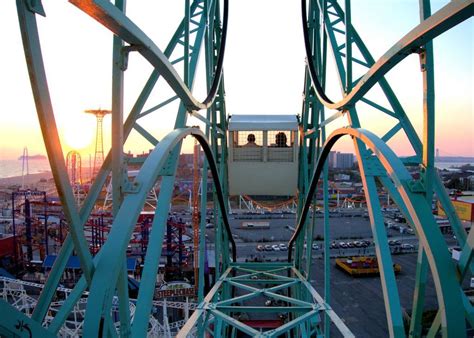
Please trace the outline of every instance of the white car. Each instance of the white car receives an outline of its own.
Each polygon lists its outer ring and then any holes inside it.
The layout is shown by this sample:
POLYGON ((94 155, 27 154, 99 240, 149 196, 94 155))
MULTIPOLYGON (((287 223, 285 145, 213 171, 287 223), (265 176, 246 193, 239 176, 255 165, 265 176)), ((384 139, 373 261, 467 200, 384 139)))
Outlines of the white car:
POLYGON ((279 245, 276 244, 272 245, 273 252, 274 251, 280 251, 280 249, 279 245))
POLYGON ((287 244, 281 243, 279 245, 280 250, 284 251, 288 250, 287 246, 285 245, 287 244))

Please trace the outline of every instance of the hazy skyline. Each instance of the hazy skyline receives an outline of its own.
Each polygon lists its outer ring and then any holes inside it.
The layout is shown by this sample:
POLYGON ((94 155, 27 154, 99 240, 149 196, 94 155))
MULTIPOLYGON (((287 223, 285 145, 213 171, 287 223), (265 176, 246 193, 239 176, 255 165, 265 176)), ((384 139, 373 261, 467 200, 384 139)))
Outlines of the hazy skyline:
MULTIPOLYGON (((227 110, 229 114, 299 114, 301 110, 304 69, 304 50, 300 17, 300 3, 277 0, 270 1, 230 0, 229 32, 224 67, 227 110)), ((110 108, 111 86, 111 58, 112 34, 68 2, 44 2, 47 18, 38 17, 42 47, 51 95, 65 153, 75 145, 85 158, 94 152, 95 118, 83 113, 84 109, 110 108)), ((473 94, 474 22, 471 18, 434 40, 436 95, 436 145, 442 156, 474 156, 474 98, 473 94)), ((0 15, 0 27, 4 33, 4 46, 9 46, 0 56, 3 72, 0 82, 3 111, 1 125, 0 159, 18 158, 26 145, 30 154, 45 153, 26 67, 15 4, 10 1, 5 3, 0 15)), ((353 23, 374 57, 378 58, 407 32, 419 23, 418 1, 389 1, 353 0, 353 23)), ((127 13, 163 50, 182 17, 184 1, 155 1, 128 2, 127 13)), ((422 86, 418 55, 411 55, 386 76, 418 132, 422 134, 422 86)), ((152 69, 140 56, 132 53, 125 77, 125 114, 129 111, 152 69)), ((160 138, 172 129, 177 108, 176 103, 142 121, 160 138)), ((357 106, 365 127, 381 135, 389 128, 385 116, 374 114, 364 106, 357 106)), ((151 145, 133 132, 123 150, 138 153, 147 152, 151 145)), ((151 107, 173 94, 160 83, 145 108, 151 107)), ((389 143, 401 155, 410 155, 411 150, 402 136, 389 143)), ((197 76, 195 88, 197 98, 205 97, 202 70, 197 76)), ((328 83, 330 96, 336 98, 341 96, 333 73, 328 83)), ((110 147, 110 117, 106 117, 104 123, 105 151, 110 147)), ((449 1, 432 1, 433 13, 449 1)), ((342 151, 352 151, 352 146, 347 142, 338 148, 342 151)), ((342 118, 334 127, 348 124, 342 118)), ((185 145, 184 151, 189 152, 191 146, 185 145)), ((192 118, 188 124, 196 124, 192 118)))

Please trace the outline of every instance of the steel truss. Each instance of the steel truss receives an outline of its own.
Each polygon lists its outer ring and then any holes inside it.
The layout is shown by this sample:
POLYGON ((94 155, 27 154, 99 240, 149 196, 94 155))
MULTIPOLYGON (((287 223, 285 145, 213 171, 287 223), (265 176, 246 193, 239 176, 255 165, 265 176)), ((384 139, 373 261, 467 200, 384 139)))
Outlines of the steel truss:
MULTIPOLYGON (((413 312, 409 336, 419 338, 425 283, 429 266, 435 282, 439 310, 428 336, 433 336, 440 331, 443 336, 458 337, 466 335, 466 319, 474 327, 474 309, 460 287, 462 281, 472 269, 474 233, 466 234, 434 169, 434 113, 432 39, 473 15, 473 1, 454 0, 431 16, 429 0, 420 0, 421 23, 406 35, 376 63, 351 23, 351 1, 345 0, 344 12, 336 0, 302 0, 302 18, 307 56, 305 75, 305 98, 301 115, 301 135, 298 210, 298 224, 289 244, 288 263, 239 263, 227 216, 227 121, 222 70, 227 28, 228 0, 185 0, 185 14, 173 37, 163 52, 125 13, 125 1, 118 0, 113 4, 105 0, 69 1, 114 34, 112 104, 112 147, 97 175, 88 195, 79 210, 76 204, 67 173, 44 68, 35 15, 45 15, 41 1, 17 0, 18 14, 26 59, 40 124, 53 174, 70 230, 42 292, 30 316, 0 300, 0 334, 7 335, 53 337, 66 330, 70 317, 79 309, 83 336, 146 336, 150 331, 150 317, 161 245, 148 245, 138 298, 131 308, 128 294, 125 262, 127 245, 139 214, 152 187, 161 179, 150 243, 162 243, 171 199, 182 140, 188 136, 196 138, 206 154, 202 172, 211 171, 214 183, 214 204, 216 219, 216 282, 209 294, 204 295, 204 269, 199 269, 198 298, 200 303, 179 334, 203 336, 207 331, 216 336, 236 335, 238 331, 256 336, 275 337, 280 335, 309 336, 329 336, 331 322, 346 336, 353 335, 330 307, 330 255, 325 255, 324 298, 310 286, 311 266, 311 245, 315 224, 309 222, 308 215, 318 180, 323 177, 325 253, 330 251, 327 169, 326 158, 331 148, 344 134, 352 137, 361 171, 380 270, 390 336, 405 337, 399 297, 375 184, 376 178, 382 183, 416 232, 420 243, 413 312), (420 54, 424 86, 424 135, 421 141, 384 75, 412 52, 420 54), (112 178, 112 209, 114 221, 107 240, 95 258, 90 253, 82 230, 110 173, 112 178), (128 67, 128 54, 136 52, 150 62, 154 69, 126 119, 123 106, 124 74, 128 67), (134 180, 129 182, 123 154, 123 145, 133 128, 154 146, 134 180), (446 244, 431 214, 431 200, 435 192, 447 213, 462 250, 460 261, 456 264, 450 259, 446 244), (175 100, 180 101, 173 131, 160 140, 139 123, 140 119, 163 108, 175 100), (363 129, 355 106, 362 102, 397 120, 396 124, 381 138, 363 129), (271 331, 259 332, 235 317, 237 312, 253 312, 289 313, 284 324, 271 331), (73 249, 79 258, 83 275, 64 302, 53 302, 62 275, 73 249), (333 55, 343 98, 336 103, 325 95, 326 73, 329 50, 333 55), (416 153, 415 157, 401 161, 385 143, 399 132, 405 133, 416 153), (196 100, 192 92, 200 51, 204 49, 206 82, 209 93, 204 101, 196 100), (147 110, 143 108, 161 76, 176 94, 147 110), (381 88, 390 108, 368 99, 365 95, 377 83, 381 88), (350 127, 337 130, 327 138, 326 125, 339 118, 347 118, 350 127), (414 182, 404 165, 412 163, 420 165, 421 179, 414 182), (186 126, 188 114, 205 123, 204 131, 186 126), (269 307, 254 304, 266 297, 281 305, 269 307), (367 71, 356 79, 352 78, 355 64, 365 67, 367 71), (327 118, 325 108, 337 111, 327 118), (86 289, 90 291, 85 303, 83 296, 86 289), (178 73, 177 65, 182 66, 182 77, 178 73)), ((205 238, 201 236, 199 242, 199 266, 204 266, 205 238)), ((201 194, 201 215, 206 213, 207 195, 201 194)), ((171 324, 166 323, 158 334, 171 335, 171 324)), ((205 218, 200 222, 200 232, 205 233, 205 218)), ((207 175, 202 174, 202 186, 207 187, 207 175)), ((11 300, 22 293, 8 295, 11 300)))
POLYGON ((344 323, 301 274, 291 263, 231 263, 229 268, 225 271, 186 324, 176 337, 187 337, 198 322, 198 336, 202 337, 206 333, 219 337, 237 336, 238 332, 244 333, 256 337, 278 337, 297 327, 301 337, 311 337, 321 334, 319 323, 322 313, 327 314, 345 337, 354 337, 344 323), (236 319, 231 314, 252 312, 269 313, 281 313, 289 316, 290 320, 280 327, 263 333, 236 319), (311 301, 304 301, 297 298, 285 296, 292 288, 310 295, 311 301), (275 306, 265 306, 262 302, 266 299, 282 303, 275 306), (260 304, 247 305, 244 303, 258 300, 260 304), (231 289, 240 294, 236 296, 232 295, 231 289))
MULTIPOLYGON (((461 289, 461 284, 468 271, 473 272, 471 261, 474 235, 468 237, 434 168, 434 88, 432 39, 472 16, 474 11, 473 1, 452 1, 431 16, 429 0, 420 0, 420 24, 402 38, 376 62, 351 23, 351 0, 344 0, 344 10, 336 0, 302 0, 302 17, 307 59, 305 86, 305 98, 302 114, 303 133, 300 152, 300 188, 298 225, 289 245, 289 259, 310 278, 311 250, 304 251, 302 245, 304 241, 311 248, 314 225, 307 220, 317 181, 322 177, 324 196, 324 249, 328 253, 330 242, 329 227, 327 165, 325 161, 330 149, 343 134, 352 136, 363 183, 378 260, 381 271, 381 281, 390 336, 405 337, 399 297, 375 182, 380 181, 415 230, 420 243, 413 308, 409 333, 409 337, 419 337, 421 333, 421 316, 423 312, 424 289, 429 266, 435 281, 439 310, 428 336, 433 336, 439 332, 444 336, 465 336, 466 320, 473 326, 473 308, 461 289), (383 76, 411 53, 418 53, 423 77, 424 115, 424 139, 420 140, 394 92, 383 76), (450 259, 449 251, 431 212, 431 204, 433 192, 449 212, 449 220, 461 246, 463 260, 456 264, 450 259), (385 135, 379 137, 363 129, 356 107, 360 109, 362 103, 397 121, 385 135), (325 91, 329 52, 333 56, 342 95, 339 101, 329 99, 325 91), (399 159, 386 144, 399 131, 405 134, 416 154, 414 158, 399 159), (378 83, 390 108, 371 100, 365 96, 378 83), (326 140, 326 127, 339 118, 346 118, 350 127, 336 131, 326 140), (421 180, 413 180, 403 164, 419 165, 421 180), (367 69, 355 78, 354 71, 356 66, 367 69), (325 116, 326 110, 336 110, 329 118, 325 116), (302 263, 306 254, 306 265, 302 263), (292 246, 296 250, 293 257, 292 246)), ((329 255, 325 255, 324 300, 330 304, 330 264, 329 255)), ((325 335, 330 335, 327 317, 324 325, 325 335)))
MULTIPOLYGON (((37 303, 35 295, 43 289, 44 285, 25 281, 12 279, 4 277, 0 277, 0 298, 7 302, 19 311, 29 316, 31 315, 37 303)), ((62 337, 75 337, 82 336, 82 329, 84 322, 85 308, 87 301, 88 292, 84 292, 77 304, 72 311, 69 317, 58 333, 62 337)), ((161 323, 156 316, 149 316, 149 324, 147 334, 148 337, 152 337, 169 335, 176 332, 185 324, 185 320, 179 320, 168 324, 166 316, 161 323)), ((185 316, 189 317, 189 311, 196 310, 197 304, 189 302, 153 301, 153 306, 163 308, 165 314, 167 309, 181 309, 185 311, 185 316)), ((45 319, 45 324, 49 325, 54 318, 54 314, 56 314, 64 303, 64 300, 55 300, 51 304, 48 314, 45 319)), ((62 294, 62 298, 66 299, 73 290, 58 286, 57 291, 62 294)), ((130 300, 129 304, 131 317, 133 318, 136 306, 136 300, 130 300)), ((112 311, 117 313, 118 309, 118 299, 114 297, 113 302, 112 311)), ((119 323, 116 323, 117 329, 119 328, 119 323)))

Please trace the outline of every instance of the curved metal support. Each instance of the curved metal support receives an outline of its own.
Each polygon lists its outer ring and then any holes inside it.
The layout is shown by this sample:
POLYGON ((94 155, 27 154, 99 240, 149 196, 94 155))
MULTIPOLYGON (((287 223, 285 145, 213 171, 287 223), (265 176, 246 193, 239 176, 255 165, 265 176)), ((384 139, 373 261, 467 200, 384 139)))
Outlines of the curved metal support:
POLYGON ((434 14, 413 29, 390 48, 369 70, 360 80, 347 96, 337 102, 330 100, 318 80, 317 73, 312 56, 312 50, 307 27, 307 21, 306 0, 302 0, 302 19, 307 62, 314 88, 320 102, 325 106, 330 109, 344 110, 353 105, 360 99, 382 78, 393 68, 410 54, 418 52, 423 45, 470 17, 474 15, 474 5, 473 1, 469 1, 453 0, 434 14))
POLYGON ((115 284, 122 266, 122 261, 117 259, 117 253, 125 252, 136 221, 146 198, 146 194, 155 183, 161 169, 167 162, 168 156, 185 137, 191 135, 197 139, 204 151, 215 182, 219 205, 221 209, 225 228, 232 247, 232 255, 234 262, 236 258, 236 247, 231 232, 226 212, 224 199, 219 179, 216 165, 212 156, 212 152, 204 134, 197 129, 191 128, 177 129, 169 133, 157 146, 147 158, 133 184, 137 192, 126 196, 123 203, 114 220, 108 239, 101 250, 96 265, 96 272, 92 279, 85 317, 84 336, 96 336, 99 330, 101 318, 107 315, 104 311, 108 306, 108 300, 115 290, 115 284), (103 283, 107 280, 112 283, 103 283))
POLYGON ((206 98, 202 103, 197 100, 183 81, 178 74, 172 64, 165 55, 145 33, 122 12, 109 1, 101 0, 70 0, 70 2, 99 22, 104 26, 130 44, 130 48, 137 51, 156 68, 182 101, 189 111, 205 109, 209 108, 212 104, 216 96, 222 74, 223 65, 228 23, 228 0, 223 0, 224 4, 223 9, 223 24, 221 38, 219 55, 211 87, 206 98))
POLYGON ((378 158, 396 187, 412 219, 421 243, 425 250, 432 273, 436 289, 439 307, 442 312, 442 332, 444 336, 458 337, 465 335, 465 318, 459 314, 464 313, 459 283, 456 279, 456 270, 449 255, 446 244, 433 217, 423 194, 417 194, 410 191, 409 184, 413 179, 395 153, 379 138, 375 134, 363 129, 341 128, 332 133, 324 146, 319 159, 310 185, 305 203, 295 231, 288 245, 288 261, 291 262, 294 242, 304 228, 310 205, 326 160, 331 149, 340 138, 347 135, 362 141, 378 158))

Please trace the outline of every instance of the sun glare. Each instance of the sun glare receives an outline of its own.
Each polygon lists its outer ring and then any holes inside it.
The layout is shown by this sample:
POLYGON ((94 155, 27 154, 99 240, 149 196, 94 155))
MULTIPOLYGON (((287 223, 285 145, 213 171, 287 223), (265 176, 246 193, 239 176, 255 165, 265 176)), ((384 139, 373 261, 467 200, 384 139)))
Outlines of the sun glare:
POLYGON ((95 129, 95 124, 86 116, 78 116, 80 117, 71 118, 64 127, 64 137, 66 145, 75 150, 80 150, 92 145, 95 129))

